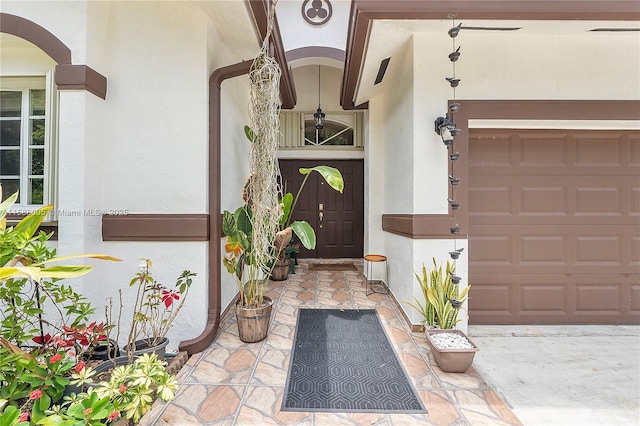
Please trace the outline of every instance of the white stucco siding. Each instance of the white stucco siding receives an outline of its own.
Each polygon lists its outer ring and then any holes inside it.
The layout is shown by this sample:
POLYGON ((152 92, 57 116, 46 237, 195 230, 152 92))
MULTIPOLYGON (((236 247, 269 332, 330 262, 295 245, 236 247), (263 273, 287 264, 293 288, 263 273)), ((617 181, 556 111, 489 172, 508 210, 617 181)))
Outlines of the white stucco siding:
MULTIPOLYGON (((118 308, 118 289, 123 291, 120 343, 125 341, 136 291, 128 285, 137 270, 141 257, 153 260, 152 272, 155 280, 173 287, 176 277, 186 268, 198 274, 184 307, 169 334, 171 351, 182 340, 198 336, 205 326, 208 291, 208 242, 102 242, 101 220, 99 211, 120 210, 132 213, 208 213, 209 77, 216 68, 234 63, 233 46, 226 46, 212 22, 202 9, 177 2, 97 2, 87 5, 83 2, 47 3, 49 14, 41 13, 30 4, 21 2, 16 14, 39 24, 61 39, 72 51, 73 62, 88 65, 108 78, 107 97, 103 100, 86 91, 67 90, 60 92, 59 161, 59 240, 57 244, 59 254, 102 253, 121 258, 122 262, 85 261, 97 266, 90 274, 72 283, 93 302, 98 320, 102 319, 106 298, 113 297, 116 317, 118 308)), ((240 204, 242 187, 247 176, 247 142, 242 128, 247 123, 248 85, 245 76, 224 81, 222 92, 222 207, 232 209, 240 204)), ((15 52, 3 50, 3 74, 11 66, 14 73, 34 72, 53 68, 55 64, 40 51, 19 47, 15 52), (6 54, 20 57, 21 63, 5 62, 6 54), (33 59, 24 63, 26 49, 33 59)), ((223 310, 237 292, 234 282, 223 269, 222 305, 223 310)))
POLYGON ((412 154, 414 149, 414 123, 415 117, 413 102, 414 95, 413 90, 414 79, 413 70, 413 55, 409 47, 397 59, 399 65, 394 68, 394 73, 388 76, 388 85, 394 89, 385 93, 384 97, 370 102, 382 102, 383 108, 383 118, 384 149, 383 154, 388 178, 384 183, 384 213, 404 213, 413 211, 414 169, 414 159, 412 154))
POLYGON ((108 169, 105 189, 105 204, 110 208, 126 209, 133 213, 152 212, 176 212, 192 213, 205 212, 207 208, 207 168, 208 112, 207 25, 205 16, 170 2, 117 2, 112 4, 109 31, 109 84, 107 98, 107 124, 105 128, 105 161, 115 166, 108 169))
MULTIPOLYGON (((618 32, 614 33, 586 32, 569 35, 533 34, 513 32, 492 32, 464 31, 456 39, 456 43, 461 46, 461 57, 456 63, 456 76, 462 80, 456 91, 457 99, 580 99, 593 100, 640 99, 640 40, 635 32, 618 32)), ((416 61, 432 63, 437 59, 443 67, 433 68, 433 79, 437 81, 451 74, 451 64, 447 58, 452 41, 445 33, 441 35, 417 35, 417 52, 429 51, 430 55, 416 55, 416 61), (444 50, 433 51, 438 44, 443 46, 444 50)), ((446 97, 441 99, 443 109, 446 99, 452 96, 451 88, 446 97)))
MULTIPOLYGON (((173 3, 114 2, 110 8, 94 9, 87 20, 93 24, 85 36, 96 58, 102 58, 108 83, 107 97, 105 101, 83 91, 65 91, 60 93, 59 211, 67 212, 117 209, 133 213, 203 213, 207 211, 208 101, 207 19, 205 15, 178 8, 173 3)), ((197 336, 204 327, 208 289, 207 244, 203 242, 154 243, 148 242, 102 242, 100 214, 62 214, 59 218, 59 254, 97 252, 111 255, 124 260, 118 263, 87 261, 96 265, 94 271, 75 283, 94 304, 97 318, 102 319, 106 298, 113 297, 115 314, 118 308, 118 289, 123 291, 123 309, 120 339, 123 344, 129 325, 136 291, 127 285, 137 271, 140 257, 154 260, 153 277, 163 284, 173 287, 176 277, 186 268, 198 274, 185 305, 169 334, 171 342, 169 349, 175 349, 181 340, 197 336)))
POLYGON ((384 187, 386 174, 384 153, 383 118, 382 102, 371 102, 367 113, 365 113, 365 121, 369 123, 365 128, 365 138, 367 142, 365 150, 364 171, 364 190, 366 195, 364 199, 364 217, 365 221, 364 244, 364 254, 371 253, 384 253, 384 234, 382 230, 382 215, 384 211, 384 192, 378 189, 384 187))
POLYGON ((414 111, 415 117, 413 129, 414 133, 413 158, 415 166, 413 172, 416 183, 413 190, 414 201, 412 213, 421 214, 444 214, 448 212, 448 164, 447 149, 442 140, 435 132, 434 125, 436 118, 444 116, 447 112, 447 100, 453 97, 452 90, 445 78, 452 76, 451 67, 447 57, 451 50, 451 43, 445 43, 432 37, 424 37, 417 35, 410 40, 411 52, 414 57, 413 66, 415 76, 413 90, 414 101, 412 106, 414 111))

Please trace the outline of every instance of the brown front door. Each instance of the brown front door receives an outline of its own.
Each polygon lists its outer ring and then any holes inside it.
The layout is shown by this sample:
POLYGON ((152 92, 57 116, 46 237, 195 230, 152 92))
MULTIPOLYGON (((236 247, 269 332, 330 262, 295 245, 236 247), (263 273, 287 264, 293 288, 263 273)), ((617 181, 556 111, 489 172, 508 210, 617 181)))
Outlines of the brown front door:
POLYGON ((337 168, 341 171, 344 181, 344 192, 341 194, 333 190, 317 172, 312 173, 304 187, 294 211, 293 220, 306 220, 315 230, 317 239, 316 250, 301 249, 300 258, 358 258, 363 256, 364 211, 364 165, 363 160, 280 160, 280 166, 283 182, 287 192, 291 192, 295 196, 304 178, 297 170, 302 167, 308 168, 320 165, 325 165, 337 168))
POLYGON ((469 238, 470 322, 478 324, 573 324, 577 323, 640 324, 640 196, 640 133, 635 131, 539 130, 505 130, 471 129, 469 143, 469 183, 470 225, 469 238))

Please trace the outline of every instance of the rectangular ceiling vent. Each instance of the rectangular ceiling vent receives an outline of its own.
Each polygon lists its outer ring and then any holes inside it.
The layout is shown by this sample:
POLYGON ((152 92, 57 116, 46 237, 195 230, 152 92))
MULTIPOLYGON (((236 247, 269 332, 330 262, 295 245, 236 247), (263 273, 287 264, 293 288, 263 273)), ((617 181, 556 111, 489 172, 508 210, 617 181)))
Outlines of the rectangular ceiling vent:
POLYGON ((383 60, 382 60, 375 80, 374 85, 376 85, 380 83, 383 79, 389 63, 390 61, 390 57, 383 60))
POLYGON ((469 26, 463 26, 459 29, 464 30, 486 31, 516 31, 522 29, 522 27, 489 27, 469 26))
POLYGON ((640 28, 597 28, 589 30, 591 32, 634 32, 640 31, 640 28))

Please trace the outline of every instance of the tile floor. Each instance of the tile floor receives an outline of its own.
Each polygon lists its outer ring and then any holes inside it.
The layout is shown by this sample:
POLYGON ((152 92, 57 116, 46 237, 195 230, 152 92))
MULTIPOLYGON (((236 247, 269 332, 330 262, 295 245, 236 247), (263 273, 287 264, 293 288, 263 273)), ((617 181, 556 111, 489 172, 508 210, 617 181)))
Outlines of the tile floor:
POLYGON ((269 335, 264 341, 250 345, 239 341, 234 314, 222 318, 219 334, 207 350, 192 356, 177 376, 180 387, 175 399, 168 403, 156 403, 153 408, 142 420, 141 425, 374 425, 520 425, 521 423, 497 393, 485 383, 473 366, 464 374, 444 373, 436 366, 423 333, 412 333, 391 297, 379 294, 365 296, 365 281, 362 272, 362 259, 356 259, 357 271, 342 272, 308 271, 308 261, 302 261, 287 281, 270 282, 267 294, 274 300, 274 305, 269 335), (327 413, 285 412, 280 411, 294 334, 298 307, 329 308, 375 308, 398 355, 427 409, 429 414, 327 413))

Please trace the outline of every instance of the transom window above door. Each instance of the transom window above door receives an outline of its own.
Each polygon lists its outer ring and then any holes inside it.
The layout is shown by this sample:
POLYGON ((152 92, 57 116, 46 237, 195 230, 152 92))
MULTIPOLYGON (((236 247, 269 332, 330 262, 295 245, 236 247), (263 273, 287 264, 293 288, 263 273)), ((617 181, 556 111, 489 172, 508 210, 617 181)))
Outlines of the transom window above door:
POLYGON ((316 129, 313 113, 291 112, 280 112, 280 135, 279 148, 324 148, 329 149, 339 147, 361 149, 363 145, 363 112, 359 111, 327 113, 324 124, 323 129, 316 129))
POLYGON ((322 130, 315 127, 315 121, 312 116, 311 119, 305 118, 305 145, 324 146, 332 145, 335 146, 354 146, 354 129, 349 125, 335 121, 325 120, 322 130))

